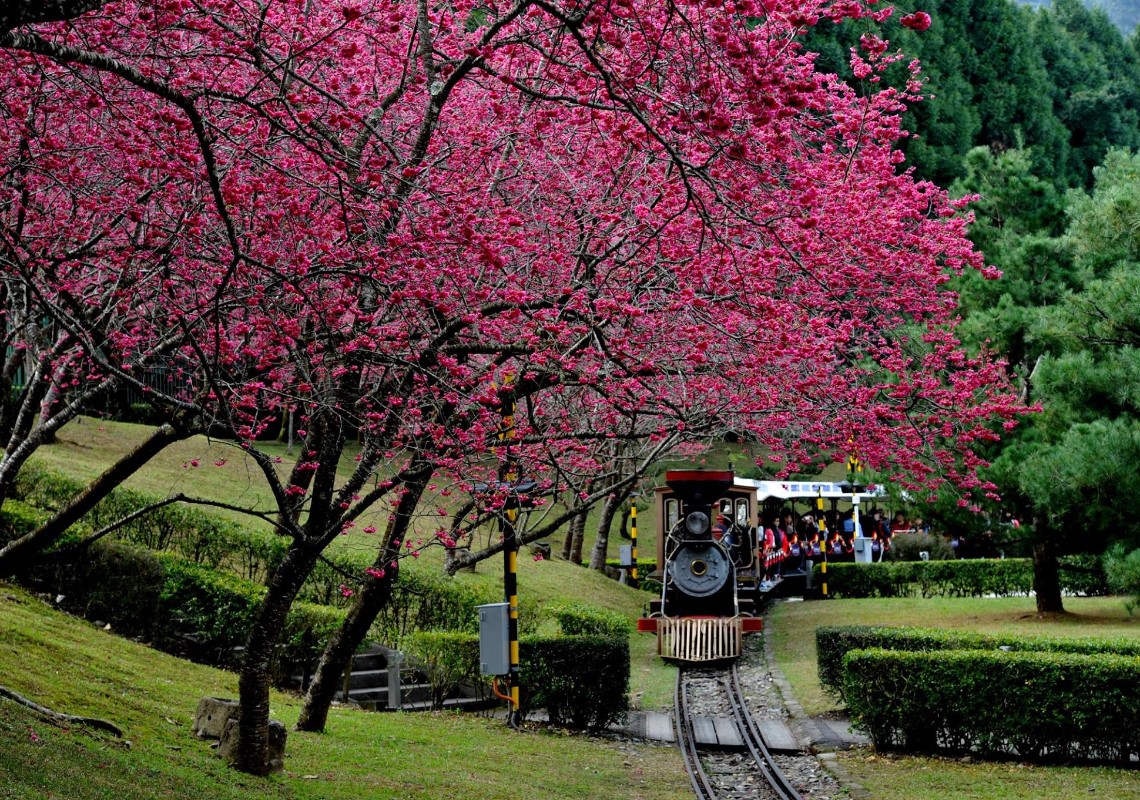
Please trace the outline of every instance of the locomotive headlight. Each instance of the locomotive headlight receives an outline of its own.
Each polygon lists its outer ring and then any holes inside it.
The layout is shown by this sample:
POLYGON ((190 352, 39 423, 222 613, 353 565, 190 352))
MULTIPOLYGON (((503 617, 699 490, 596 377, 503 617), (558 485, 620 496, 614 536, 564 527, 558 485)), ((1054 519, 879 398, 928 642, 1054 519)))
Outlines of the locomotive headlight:
POLYGON ((695 511, 689 513, 686 517, 685 522, 685 526, 688 533, 692 535, 700 535, 709 531, 710 527, 710 521, 708 515, 700 511, 695 511))

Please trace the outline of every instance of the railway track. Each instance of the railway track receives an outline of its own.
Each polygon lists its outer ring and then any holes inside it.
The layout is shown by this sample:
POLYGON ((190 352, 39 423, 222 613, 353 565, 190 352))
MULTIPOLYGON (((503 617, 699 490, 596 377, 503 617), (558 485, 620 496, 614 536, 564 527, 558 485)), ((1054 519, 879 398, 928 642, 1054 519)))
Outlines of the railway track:
POLYGON ((766 747, 744 701, 738 678, 736 665, 722 669, 698 668, 679 669, 676 690, 676 711, 677 739, 697 797, 701 800, 800 800, 800 796, 781 772, 766 747), (694 723, 696 716, 712 716, 732 719, 744 745, 744 752, 723 752, 698 746, 694 723))

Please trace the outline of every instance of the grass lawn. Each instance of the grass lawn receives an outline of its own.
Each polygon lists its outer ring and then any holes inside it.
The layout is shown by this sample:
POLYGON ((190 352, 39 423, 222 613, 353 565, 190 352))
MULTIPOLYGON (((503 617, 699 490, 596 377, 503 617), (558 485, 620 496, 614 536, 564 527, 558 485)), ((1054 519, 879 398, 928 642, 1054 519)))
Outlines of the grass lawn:
MULTIPOLYGON (((914 598, 792 602, 780 603, 769 616, 777 661, 808 715, 819 715, 839 710, 818 684, 814 630, 821 625, 882 624, 977 630, 981 632, 1055 636, 1140 636, 1140 616, 1129 617, 1122 598, 1065 598, 1068 614, 1058 617, 1037 617, 1033 598, 963 599, 924 599, 914 598)), ((881 756, 868 749, 840 754, 840 764, 878 800, 911 800, 928 797, 987 800, 1067 800, 1078 797, 1096 797, 1100 800, 1134 800, 1140 796, 1140 771, 1104 768, 1035 766, 1013 762, 965 763, 951 759, 881 756)))
MULTIPOLYGON (((193 712, 201 695, 236 696, 236 676, 172 658, 53 611, 23 591, 0 583, 0 683, 40 703, 68 713, 105 718, 121 726, 132 746, 128 749, 112 737, 52 726, 18 705, 0 699, 0 798, 26 800, 61 798, 68 800, 171 798, 359 800, 363 798, 460 798, 467 800, 531 797, 666 800, 688 797, 690 790, 674 750, 534 730, 512 733, 501 722, 476 716, 445 714, 379 714, 334 708, 326 735, 289 733, 285 774, 262 780, 230 771, 191 730, 193 712)), ((300 708, 296 697, 273 695, 273 715, 291 726, 300 708)))

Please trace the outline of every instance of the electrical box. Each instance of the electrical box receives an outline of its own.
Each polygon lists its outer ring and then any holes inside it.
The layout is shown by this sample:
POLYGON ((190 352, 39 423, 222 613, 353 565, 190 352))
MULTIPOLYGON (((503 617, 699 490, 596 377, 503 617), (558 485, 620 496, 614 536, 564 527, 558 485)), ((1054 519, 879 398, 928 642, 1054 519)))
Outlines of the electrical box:
POLYGON ((480 638, 480 665, 482 674, 491 675, 505 675, 510 672, 509 631, 509 604, 504 602, 477 606, 479 616, 480 638))
POLYGON ((627 568, 633 566, 632 545, 619 545, 619 556, 620 566, 627 568))

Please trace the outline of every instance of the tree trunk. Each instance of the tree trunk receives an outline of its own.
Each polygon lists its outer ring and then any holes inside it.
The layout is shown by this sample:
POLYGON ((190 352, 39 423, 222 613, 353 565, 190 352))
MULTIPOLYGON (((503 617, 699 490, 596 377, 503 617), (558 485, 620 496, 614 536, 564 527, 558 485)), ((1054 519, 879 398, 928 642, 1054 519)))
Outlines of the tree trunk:
POLYGON ((239 679, 240 722, 234 768, 255 775, 265 775, 269 773, 268 747, 269 701, 272 658, 291 606, 298 592, 315 565, 321 548, 293 543, 284 560, 269 582, 267 594, 256 613, 243 658, 239 679))
POLYGON ((398 572, 398 557, 424 489, 432 473, 428 471, 407 483, 389 523, 382 547, 373 565, 374 569, 383 571, 383 577, 367 577, 361 590, 357 595, 342 627, 330 637, 305 696, 304 705, 296 726, 299 731, 321 732, 325 729, 329 709, 339 687, 340 679, 357 649, 363 641, 376 617, 390 602, 398 572))
POLYGON ((386 573, 383 579, 369 579, 356 597, 343 625, 331 636, 321 657, 304 699, 304 704, 296 726, 297 731, 321 732, 325 730, 329 710, 341 683, 341 678, 353 655, 364 639, 377 616, 390 601, 396 576, 393 570, 386 573))
POLYGON ((1034 589, 1038 613, 1064 613, 1059 573, 1058 549, 1049 532, 1037 528, 1033 545, 1034 589))
POLYGON ((584 532, 586 521, 586 514, 582 513, 575 517, 571 523, 568 535, 571 544, 569 556, 568 560, 577 565, 581 565, 582 561, 582 551, 584 539, 584 532))
POLYGON ((563 560, 569 561, 571 557, 575 535, 575 531, 579 522, 579 517, 575 516, 566 527, 566 533, 563 544, 561 556, 563 560))
POLYGON ((171 443, 189 437, 190 431, 165 424, 154 430, 151 435, 134 449, 106 470, 85 489, 75 496, 51 518, 34 530, 0 548, 0 575, 10 575, 20 570, 35 556, 57 541, 68 528, 76 522, 125 480, 171 443))
POLYGON ((615 493, 607 497, 601 511, 595 543, 592 552, 589 568, 601 571, 605 571, 608 546, 608 540, 614 517, 621 502, 620 496, 615 493))

